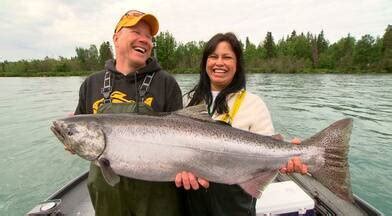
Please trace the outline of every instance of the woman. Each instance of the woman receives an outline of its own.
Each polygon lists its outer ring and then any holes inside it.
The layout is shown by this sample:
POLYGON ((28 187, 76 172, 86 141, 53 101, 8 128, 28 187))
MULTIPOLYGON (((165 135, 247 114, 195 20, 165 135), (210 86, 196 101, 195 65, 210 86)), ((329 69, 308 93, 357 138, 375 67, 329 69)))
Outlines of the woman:
MULTIPOLYGON (((200 71, 200 78, 198 84, 186 95, 187 106, 191 106, 203 103, 207 103, 209 113, 214 120, 223 121, 236 128, 264 135, 274 135, 274 130, 270 114, 267 107, 261 98, 245 90, 246 82, 243 61, 243 54, 241 45, 239 41, 233 33, 219 33, 212 37, 207 43, 204 49, 202 59, 200 71)), ((228 185, 216 183, 211 183, 204 179, 195 177, 192 173, 186 172, 177 174, 175 182, 177 187, 183 186, 188 190, 191 188, 195 190, 187 192, 187 202, 190 215, 255 215, 255 206, 256 200, 246 193, 237 185, 228 185), (198 190, 200 185, 205 189, 198 190)), ((302 165, 297 159, 291 160, 282 171, 294 171, 306 173, 307 169, 306 165, 302 165)))

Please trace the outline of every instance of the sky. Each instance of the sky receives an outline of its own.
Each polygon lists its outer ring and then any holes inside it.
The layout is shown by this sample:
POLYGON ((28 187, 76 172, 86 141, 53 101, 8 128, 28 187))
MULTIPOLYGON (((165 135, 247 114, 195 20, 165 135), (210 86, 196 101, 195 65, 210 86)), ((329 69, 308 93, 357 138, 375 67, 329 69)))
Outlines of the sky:
POLYGON ((388 24, 392 24, 392 0, 275 0, 138 0, 120 1, 110 0, 99 1, 77 0, 34 0, 30 1, 14 0, 0 0, 0 62, 7 61, 42 59, 47 56, 52 58, 76 56, 75 47, 89 48, 90 44, 95 44, 98 48, 103 41, 112 41, 114 28, 120 17, 128 10, 134 9, 153 14, 158 18, 160 25, 160 31, 168 31, 174 36, 177 42, 206 41, 218 32, 234 32, 242 41, 248 36, 252 43, 257 44, 263 41, 267 32, 272 32, 275 42, 289 34, 293 31, 317 34, 323 29, 326 38, 331 43, 335 42, 349 33, 357 39, 366 34, 382 37, 388 24))

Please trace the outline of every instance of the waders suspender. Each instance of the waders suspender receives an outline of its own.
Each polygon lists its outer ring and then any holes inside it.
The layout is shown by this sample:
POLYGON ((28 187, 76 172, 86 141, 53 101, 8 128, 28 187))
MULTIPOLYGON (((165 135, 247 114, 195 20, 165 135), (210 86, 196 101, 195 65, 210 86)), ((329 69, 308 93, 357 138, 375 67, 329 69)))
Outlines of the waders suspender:
MULTIPOLYGON (((111 74, 109 70, 107 70, 105 71, 103 87, 101 90, 102 95, 103 93, 104 99, 104 104, 109 103, 111 102, 111 98, 110 95, 112 91, 111 74)), ((136 98, 136 103, 140 102, 139 101, 138 99, 140 94, 141 100, 142 101, 144 101, 144 98, 149 89, 151 83, 155 74, 155 72, 146 75, 141 86, 140 85, 139 93, 136 94, 137 100, 136 98)), ((135 76, 136 74, 138 72, 135 72, 135 76)), ((135 79, 136 81, 136 76, 135 79)))
POLYGON ((112 91, 111 78, 111 74, 109 70, 107 70, 105 71, 103 87, 101 90, 102 95, 103 93, 104 99, 104 104, 110 103, 111 102, 111 98, 110 95, 112 91))
POLYGON ((237 96, 233 105, 233 107, 230 111, 230 113, 226 113, 222 116, 220 120, 230 124, 233 122, 234 118, 238 111, 240 106, 244 99, 246 94, 246 92, 245 90, 241 90, 241 91, 238 96, 237 96))
POLYGON ((155 72, 154 72, 150 74, 148 74, 146 75, 141 86, 140 87, 139 92, 141 99, 142 102, 144 102, 145 96, 149 89, 151 83, 155 74, 155 72))
MULTIPOLYGON (((141 101, 144 102, 144 98, 146 94, 147 93, 150 86, 152 80, 155 74, 155 72, 146 75, 141 86, 140 87, 139 92, 136 93, 136 113, 140 112, 139 111, 139 96, 141 97, 141 101)), ((135 79, 136 81, 137 70, 135 73, 135 79)))

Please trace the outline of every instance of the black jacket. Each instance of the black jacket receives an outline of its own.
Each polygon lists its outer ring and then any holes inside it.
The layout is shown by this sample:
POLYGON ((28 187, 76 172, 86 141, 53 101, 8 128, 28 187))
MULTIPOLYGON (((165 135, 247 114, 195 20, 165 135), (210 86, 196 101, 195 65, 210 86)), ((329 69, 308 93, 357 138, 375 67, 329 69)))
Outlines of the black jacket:
MULTIPOLYGON (((177 110, 182 108, 182 98, 181 91, 175 79, 169 74, 161 69, 160 65, 158 63, 153 57, 147 60, 147 65, 136 72, 136 81, 135 78, 135 73, 131 73, 126 76, 119 72, 115 68, 115 60, 110 60, 106 62, 105 69, 112 71, 112 84, 113 82, 112 99, 113 102, 119 102, 136 101, 136 88, 138 91, 146 75, 155 72, 155 74, 145 98, 151 102, 151 106, 154 111, 161 112, 168 112, 177 110)), ((103 102, 103 95, 101 92, 104 80, 105 70, 104 70, 88 76, 80 87, 78 105, 74 114, 91 114, 95 113, 97 109, 103 102)))

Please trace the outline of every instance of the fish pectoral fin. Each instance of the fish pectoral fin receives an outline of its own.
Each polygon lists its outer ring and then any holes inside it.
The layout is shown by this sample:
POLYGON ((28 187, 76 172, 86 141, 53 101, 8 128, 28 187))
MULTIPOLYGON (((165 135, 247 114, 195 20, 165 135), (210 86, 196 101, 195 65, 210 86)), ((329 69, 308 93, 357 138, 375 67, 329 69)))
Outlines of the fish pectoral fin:
POLYGON ((255 198, 259 198, 261 195, 266 186, 271 183, 278 173, 277 170, 268 170, 270 171, 266 171, 258 173, 251 179, 245 182, 239 184, 239 185, 244 191, 250 195, 255 198))
POLYGON ((106 158, 102 158, 98 160, 99 165, 101 170, 101 172, 105 180, 109 185, 114 186, 118 183, 120 182, 120 176, 117 175, 110 166, 110 164, 109 160, 105 159, 106 158))

